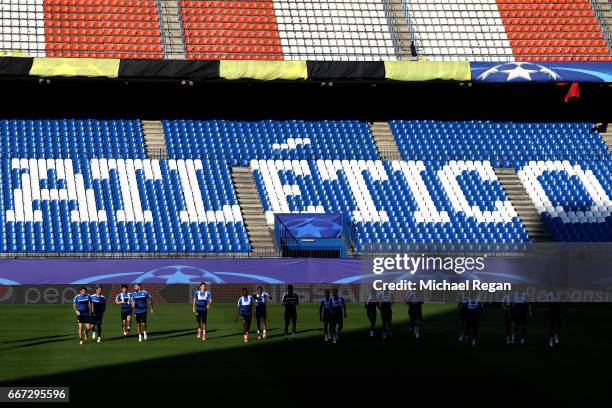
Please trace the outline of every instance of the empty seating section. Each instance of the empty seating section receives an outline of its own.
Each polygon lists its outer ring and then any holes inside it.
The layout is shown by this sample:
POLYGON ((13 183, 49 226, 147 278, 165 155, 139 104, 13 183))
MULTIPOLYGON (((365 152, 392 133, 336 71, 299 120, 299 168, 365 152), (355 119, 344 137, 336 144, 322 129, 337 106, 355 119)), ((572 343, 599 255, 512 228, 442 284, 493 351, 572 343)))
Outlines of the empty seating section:
POLYGON ((502 17, 515 56, 517 61, 612 61, 610 50, 602 34, 600 26, 589 0, 555 0, 551 1, 521 0, 497 0, 499 11, 502 17))
POLYGON ((612 228, 612 195, 611 184, 612 157, 602 138, 596 131, 592 123, 527 123, 479 121, 463 122, 423 121, 392 121, 390 124, 403 159, 408 160, 423 158, 434 160, 450 159, 457 160, 490 160, 494 167, 514 167, 518 173, 525 189, 555 239, 561 241, 610 241, 612 228))
POLYGON ((464 60, 489 61, 514 61, 512 50, 495 0, 409 0, 407 3, 408 17, 414 33, 418 54, 433 60, 464 60))
POLYGON ((550 160, 561 159, 576 160, 603 159, 609 156, 608 149, 600 135, 596 132, 592 123, 533 123, 478 121, 449 121, 415 120, 413 121, 390 121, 391 128, 403 159, 408 160, 443 160, 447 159, 460 160, 490 160, 493 167, 513 167, 517 169, 531 160, 550 160))
POLYGON ((204 166, 200 160, 147 160, 139 121, 54 120, 34 121, 5 120, 0 122, 0 141, 3 153, 0 170, 3 187, 0 194, 0 252, 78 253, 91 252, 233 252, 251 251, 239 209, 232 197, 227 198, 222 205, 212 205, 210 201, 220 202, 204 172, 204 166))
POLYGON ((377 0, 296 0, 218 1, 183 1, 181 7, 188 58, 201 59, 257 59, 316 60, 384 60, 395 59, 395 50, 382 2, 377 0))
POLYGON ((283 60, 282 51, 273 3, 271 0, 243 1, 190 1, 180 0, 187 57, 193 59, 237 59, 260 60, 283 60))
POLYGON ((408 28, 394 17, 399 5, 379 0, 268 0, 237 1, 229 0, 177 0, 178 13, 165 11, 175 3, 152 0, 0 0, 0 54, 60 57, 137 58, 164 58, 164 38, 184 42, 186 57, 192 59, 297 60, 355 61, 396 60, 400 51, 395 39, 399 32, 409 32, 414 42, 414 50, 420 58, 434 60, 508 61, 612 61, 612 51, 603 34, 601 24, 588 0, 402 0, 403 10, 406 15, 408 28), (160 25, 160 16, 164 16, 165 26, 160 25))
POLYGON ((46 41, 46 54, 50 57, 90 57, 113 58, 163 58, 163 53, 157 5, 157 0, 44 0, 44 17, 46 41))
POLYGON ((289 60, 396 60, 396 55, 389 22, 385 13, 385 2, 378 0, 273 0, 284 57, 289 60))
POLYGON ((179 120, 163 121, 169 155, 169 160, 148 160, 139 121, 111 120, 1 120, 0 125, 0 180, 0 252, 21 253, 157 252, 161 253, 248 252, 251 248, 230 174, 231 166, 250 166, 268 223, 276 212, 341 212, 352 221, 357 250, 368 251, 368 245, 381 243, 524 242, 531 240, 497 178, 493 167, 515 167, 526 191, 555 239, 562 241, 610 241, 612 229, 612 157, 599 134, 590 123, 510 123, 496 122, 390 121, 390 125, 403 160, 382 161, 366 121, 271 121, 179 120))
POLYGON ((0 51, 6 53, 19 55, 20 54, 41 57, 45 56, 45 34, 44 30, 45 26, 43 0, 0 0, 0 51))
POLYGON ((556 240, 573 242, 612 241, 612 160, 602 161, 581 161, 577 163, 573 163, 567 160, 543 161, 531 161, 518 172, 520 178, 529 196, 536 207, 546 225, 556 240))
POLYGON ((268 221, 273 221, 273 212, 341 212, 353 222, 356 247, 358 251, 368 250, 368 244, 394 243, 524 242, 530 240, 510 202, 506 197, 489 163, 460 161, 441 162, 361 160, 305 160, 297 161, 252 160, 251 165, 268 221))

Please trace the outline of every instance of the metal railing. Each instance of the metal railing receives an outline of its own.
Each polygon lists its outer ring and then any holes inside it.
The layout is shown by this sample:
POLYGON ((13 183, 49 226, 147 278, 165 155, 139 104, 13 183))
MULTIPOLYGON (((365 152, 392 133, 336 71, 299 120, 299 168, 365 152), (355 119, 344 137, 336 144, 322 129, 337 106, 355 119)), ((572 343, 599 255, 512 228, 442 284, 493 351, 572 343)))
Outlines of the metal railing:
POLYGON ((603 36, 606 41, 608 47, 609 55, 612 55, 612 27, 609 27, 607 23, 606 18, 603 14, 598 0, 590 0, 590 4, 594 11, 597 19, 603 36))

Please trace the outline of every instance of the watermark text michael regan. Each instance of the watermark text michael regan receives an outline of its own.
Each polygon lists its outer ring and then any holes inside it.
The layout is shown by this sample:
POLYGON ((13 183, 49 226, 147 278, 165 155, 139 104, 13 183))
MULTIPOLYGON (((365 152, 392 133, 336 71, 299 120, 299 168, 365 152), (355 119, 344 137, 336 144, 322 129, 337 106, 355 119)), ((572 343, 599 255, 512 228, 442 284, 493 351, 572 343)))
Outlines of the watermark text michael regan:
POLYGON ((372 272, 377 275, 381 274, 387 271, 402 272, 413 274, 413 275, 419 271, 435 271, 454 272, 459 275, 466 272, 481 271, 485 268, 485 257, 456 257, 426 256, 422 254, 419 256, 413 256, 406 254, 396 254, 395 256, 389 257, 379 257, 373 258, 372 272))
POLYGON ((381 280, 375 280, 372 284, 373 289, 377 291, 383 291, 385 290, 396 291, 480 291, 492 293, 499 291, 511 291, 513 286, 509 283, 499 283, 483 282, 479 280, 475 280, 460 282, 450 282, 446 280, 439 281, 431 279, 432 280, 424 280, 414 281, 402 280, 395 282, 385 282, 381 280))

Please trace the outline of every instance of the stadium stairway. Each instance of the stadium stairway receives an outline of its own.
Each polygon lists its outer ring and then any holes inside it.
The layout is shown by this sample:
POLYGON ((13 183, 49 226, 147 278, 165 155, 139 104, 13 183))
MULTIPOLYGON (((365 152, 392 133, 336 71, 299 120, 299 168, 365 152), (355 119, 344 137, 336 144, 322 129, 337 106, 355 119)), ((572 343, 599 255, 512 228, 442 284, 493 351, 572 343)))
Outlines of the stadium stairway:
POLYGON ((376 145, 382 159, 385 160, 401 160, 401 155, 388 123, 389 122, 371 122, 369 125, 371 131, 376 145))
POLYGON ((257 256, 270 255, 271 250, 274 246, 273 236, 271 231, 267 224, 262 203, 256 188, 252 173, 249 167, 231 167, 231 174, 239 204, 241 209, 245 226, 251 245, 253 255, 257 256))
POLYGON ((414 54, 411 47, 412 41, 408 20, 401 0, 389 0, 387 3, 389 17, 388 17, 392 30, 397 48, 398 59, 403 60, 417 60, 416 49, 414 54))
POLYGON ((611 153, 612 151, 612 126, 608 125, 608 126, 605 132, 600 132, 600 135, 604 141, 608 148, 611 153))
POLYGON ((541 220, 541 218, 524 188, 516 172, 511 168, 493 168, 502 186, 513 206, 520 218, 529 236, 533 242, 551 242, 552 238, 548 230, 541 220))
POLYGON ((168 158, 168 155, 164 130, 161 121, 157 120, 141 120, 141 125, 144 137, 147 157, 152 158, 159 158, 163 159, 168 158))
POLYGON ((180 7, 177 0, 160 0, 158 3, 162 33, 164 53, 166 59, 185 59, 186 55, 186 51, 184 39, 184 34, 182 28, 181 18, 179 12, 180 7))
POLYGON ((608 43, 608 47, 612 56, 612 3, 608 0, 594 0, 595 3, 601 14, 600 20, 603 26, 604 34, 608 43))

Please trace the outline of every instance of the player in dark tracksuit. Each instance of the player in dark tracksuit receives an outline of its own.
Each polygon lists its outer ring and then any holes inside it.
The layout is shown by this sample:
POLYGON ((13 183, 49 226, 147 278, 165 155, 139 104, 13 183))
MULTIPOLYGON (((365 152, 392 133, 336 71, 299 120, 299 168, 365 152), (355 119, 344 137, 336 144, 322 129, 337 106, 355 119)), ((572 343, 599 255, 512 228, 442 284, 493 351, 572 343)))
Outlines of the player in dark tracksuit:
POLYGON ((423 303, 420 296, 416 293, 412 292, 408 292, 406 295, 406 303, 408 306, 408 312, 410 332, 415 338, 418 342, 420 339, 420 327, 422 320, 422 307, 423 303))
POLYGON ((504 313, 504 319, 506 339, 506 344, 510 344, 512 341, 512 320, 511 313, 510 309, 512 304, 509 296, 505 296, 502 302, 502 306, 504 313))
POLYGON ((526 340, 527 322, 528 318, 531 314, 531 307, 526 300, 527 295, 524 293, 517 293, 515 296, 510 306, 510 314, 513 326, 513 332, 511 340, 511 343, 519 342, 521 344, 525 344, 526 340))
POLYGON ((467 324, 467 306, 468 300, 464 299, 459 302, 458 305, 458 311, 460 324, 459 329, 459 337, 458 339, 461 343, 464 339, 464 335, 467 324))
POLYGON ((561 328, 562 319, 562 315, 560 297, 557 293, 551 293, 548 300, 549 310, 549 322, 550 326, 549 331, 549 346, 552 347, 559 345, 559 336, 561 328))
POLYGON ((101 342, 102 328, 102 324, 104 313, 106 309, 106 299, 103 293, 103 288, 97 285, 95 294, 91 296, 92 312, 92 320, 91 322, 93 330, 93 339, 97 339, 97 343, 101 342))
POLYGON ((483 309, 483 304, 479 299, 466 301, 465 304, 465 320, 466 318, 464 337, 468 339, 471 335, 472 342, 472 346, 476 347, 477 342, 478 338, 478 334, 480 319, 483 309))
POLYGON ((376 322, 377 317, 378 301, 378 296, 375 289, 372 288, 369 296, 365 303, 365 306, 367 317, 370 323, 370 327, 369 336, 374 338, 375 333, 374 333, 376 322))
POLYGON ((267 303, 271 301, 272 297, 259 286, 255 294, 253 294, 253 298, 255 303, 255 309, 257 328, 257 339, 266 338, 267 334, 267 303))
POLYGON ((331 337, 334 343, 336 343, 335 324, 335 320, 334 313, 332 307, 332 299, 331 294, 329 289, 326 288, 324 298, 320 301, 319 313, 320 321, 324 322, 323 323, 324 337, 324 341, 327 342, 331 337))
POLYGON ((287 341, 289 337, 288 331, 290 323, 292 326, 292 330, 291 337, 295 338, 296 334, 297 312, 297 305, 299 305, 299 297, 294 291, 293 285, 288 285, 288 290, 282 297, 281 302, 285 308, 284 315, 284 337, 287 341))
POLYGON ((332 311, 335 325, 334 323, 335 332, 331 334, 335 334, 335 338, 339 339, 342 334, 343 326, 344 319, 347 317, 346 304, 343 296, 340 296, 337 288, 332 289, 331 303, 332 311))
POLYGON ((392 309, 394 301, 393 296, 388 289, 379 295, 379 299, 378 306, 381 312, 382 327, 383 331, 383 340, 392 335, 392 309))

